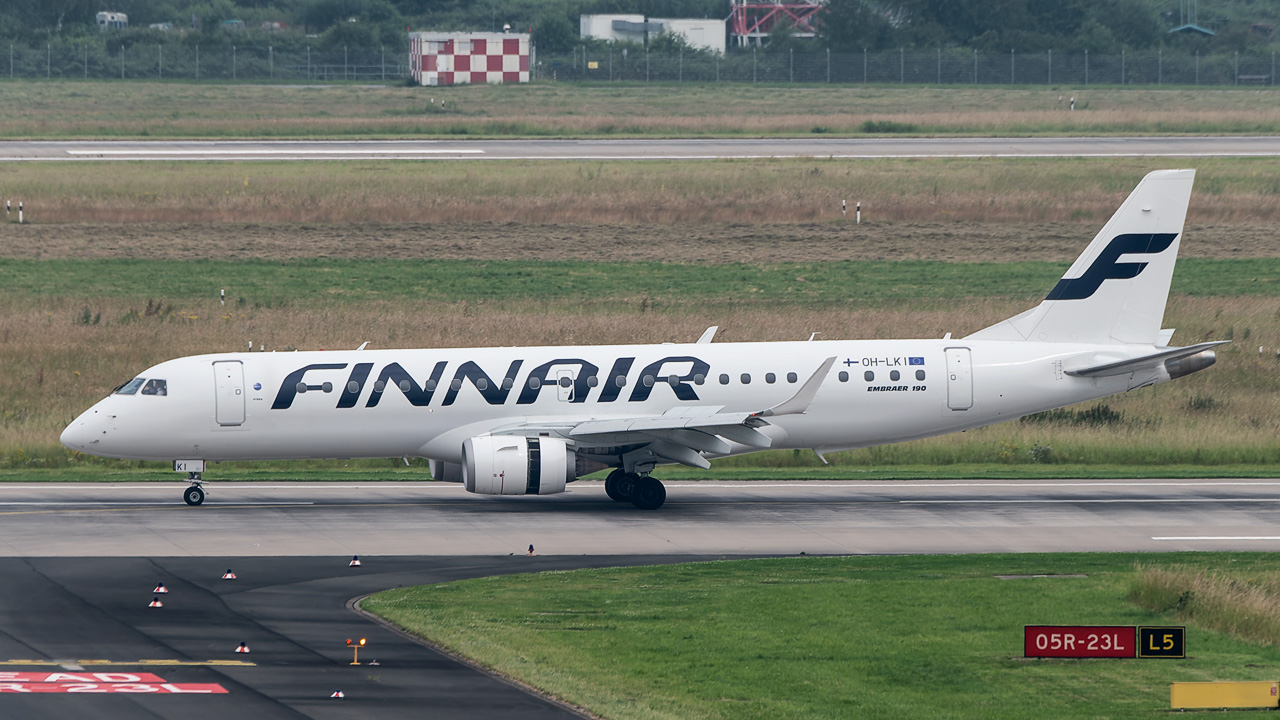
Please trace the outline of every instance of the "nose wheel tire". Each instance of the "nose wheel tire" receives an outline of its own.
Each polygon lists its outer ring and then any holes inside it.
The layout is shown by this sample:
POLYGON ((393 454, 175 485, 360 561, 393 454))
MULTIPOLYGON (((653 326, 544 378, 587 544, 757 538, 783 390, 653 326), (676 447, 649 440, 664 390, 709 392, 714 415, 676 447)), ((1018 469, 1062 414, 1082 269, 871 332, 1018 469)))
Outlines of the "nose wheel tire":
POLYGON ((629 502, 631 498, 632 487, 637 476, 628 474, 621 469, 616 469, 610 473, 605 482, 605 490, 608 497, 617 502, 629 502))
POLYGON ((638 476, 635 481, 631 491, 630 500, 635 507, 642 510, 655 510, 664 504, 666 497, 666 491, 664 485, 655 478, 648 476, 638 476))
POLYGON ((197 485, 192 485, 184 491, 184 500, 187 505, 194 506, 201 505, 204 501, 205 497, 205 493, 201 487, 197 485))

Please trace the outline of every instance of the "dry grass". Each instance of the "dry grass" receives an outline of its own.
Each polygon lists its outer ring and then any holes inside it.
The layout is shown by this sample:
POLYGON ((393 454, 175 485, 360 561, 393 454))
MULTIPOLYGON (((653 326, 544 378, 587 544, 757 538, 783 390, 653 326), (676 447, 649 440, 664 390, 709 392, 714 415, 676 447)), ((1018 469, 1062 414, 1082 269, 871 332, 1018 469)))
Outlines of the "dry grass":
POLYGON ((910 123, 918 133, 1002 134, 1171 133, 1270 133, 1276 131, 1280 94, 1265 90, 1031 87, 947 87, 899 88, 730 84, 718 85, 580 85, 545 83, 522 86, 434 88, 346 86, 306 87, 135 82, 21 82, 0 83, 0 136, 15 137, 262 137, 472 135, 777 135, 821 133, 861 134, 864 122, 910 123), (1078 110, 1068 113, 1059 99, 1075 95, 1078 110), (432 99, 448 101, 449 110, 442 112, 432 99))
MULTIPOLYGON (((957 262, 1070 262, 1081 252, 1100 224, 1083 222, 999 223, 877 223, 823 222, 750 224, 746 223, 691 223, 678 225, 557 223, 547 224, 481 222, 317 224, 305 223, 149 223, 0 225, 0 258, 56 259, 283 260, 300 258, 371 259, 502 260, 721 263, 753 264, 923 260, 957 262)), ((1190 225, 1180 253, 1183 258, 1262 258, 1280 255, 1274 226, 1262 224, 1190 225)))
POLYGON ((1237 573, 1199 569, 1140 567, 1130 598, 1141 607, 1158 612, 1176 612, 1179 619, 1266 646, 1280 646, 1280 575, 1273 571, 1253 573, 1244 578, 1237 573))
MULTIPOLYGON (((583 305, 531 309, 498 305, 373 303, 229 310, 214 301, 177 301, 172 312, 122 323, 122 317, 145 308, 135 301, 61 298, 50 300, 0 298, 0 432, 0 464, 27 462, 31 456, 66 459, 56 448, 56 436, 73 417, 116 386, 152 364, 181 355, 244 349, 250 340, 271 350, 355 347, 368 339, 376 347, 462 347, 469 346, 640 343, 693 340, 710 324, 721 324, 720 341, 797 340, 822 330, 824 339, 934 337, 949 331, 959 336, 1022 310, 1022 303, 1005 299, 975 299, 956 309, 929 310, 869 307, 827 310, 791 307, 675 307, 656 315, 645 308, 583 305), (98 324, 82 323, 85 306, 102 317, 98 324)), ((836 460, 857 464, 988 462, 1032 462, 1035 445, 1052 447, 1049 462, 1154 462, 1280 462, 1280 417, 1280 374, 1274 352, 1280 344, 1280 298, 1180 298, 1174 297, 1166 317, 1184 343, 1248 331, 1251 339, 1222 351, 1217 367, 1177 382, 1107 400, 1125 419, 1121 426, 1085 427, 1012 423, 968 433, 849 454, 836 460), (1258 344, 1268 347, 1266 358, 1257 356, 1258 344)))
MULTIPOLYGON (((1182 163, 1166 159, 1026 160, 847 160, 670 161, 589 163, 541 162, 457 162, 77 163, 12 163, 0 166, 0 195, 25 201, 30 223, 431 223, 613 224, 636 225, 839 222, 841 200, 862 203, 867 222, 920 223, 1103 223, 1147 171, 1182 163)), ((1199 172, 1188 221, 1200 225, 1274 224, 1280 220, 1280 183, 1270 159, 1196 159, 1199 172)))

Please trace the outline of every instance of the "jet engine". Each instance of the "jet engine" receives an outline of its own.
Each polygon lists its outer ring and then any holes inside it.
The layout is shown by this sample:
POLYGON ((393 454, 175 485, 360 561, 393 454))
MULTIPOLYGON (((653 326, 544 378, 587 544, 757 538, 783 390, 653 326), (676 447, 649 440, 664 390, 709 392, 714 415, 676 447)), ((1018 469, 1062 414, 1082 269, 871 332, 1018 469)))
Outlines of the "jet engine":
POLYGON ((567 483, 577 477, 576 455, 563 440, 545 437, 494 436, 478 436, 467 439, 463 444, 462 463, 463 482, 468 492, 491 495, 546 495, 564 492, 567 483))

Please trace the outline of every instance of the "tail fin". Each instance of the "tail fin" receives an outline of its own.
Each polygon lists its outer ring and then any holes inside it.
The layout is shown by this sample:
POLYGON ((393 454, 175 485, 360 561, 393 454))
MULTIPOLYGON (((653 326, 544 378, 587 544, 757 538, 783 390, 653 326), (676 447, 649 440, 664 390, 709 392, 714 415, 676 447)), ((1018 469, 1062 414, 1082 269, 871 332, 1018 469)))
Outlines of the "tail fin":
POLYGON ((1052 342, 1151 344, 1157 343, 1195 173, 1194 169, 1154 171, 1144 178, 1039 306, 968 336, 973 339, 1052 342))

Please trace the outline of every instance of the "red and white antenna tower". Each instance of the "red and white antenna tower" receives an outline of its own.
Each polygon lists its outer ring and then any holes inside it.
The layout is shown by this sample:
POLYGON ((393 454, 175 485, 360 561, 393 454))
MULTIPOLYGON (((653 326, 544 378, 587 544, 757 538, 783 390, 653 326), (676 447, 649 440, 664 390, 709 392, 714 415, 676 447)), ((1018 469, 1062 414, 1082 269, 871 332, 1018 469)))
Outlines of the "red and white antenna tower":
POLYGON ((747 46, 753 42, 759 46, 779 22, 787 22, 792 28, 792 35, 798 37, 815 37, 818 33, 819 13, 825 4, 825 0, 811 0, 807 2, 792 2, 757 0, 732 0, 732 10, 729 20, 730 32, 739 46, 747 46))

